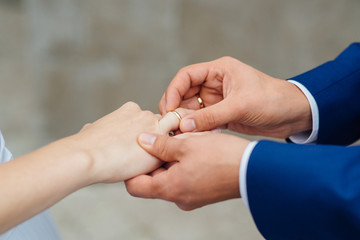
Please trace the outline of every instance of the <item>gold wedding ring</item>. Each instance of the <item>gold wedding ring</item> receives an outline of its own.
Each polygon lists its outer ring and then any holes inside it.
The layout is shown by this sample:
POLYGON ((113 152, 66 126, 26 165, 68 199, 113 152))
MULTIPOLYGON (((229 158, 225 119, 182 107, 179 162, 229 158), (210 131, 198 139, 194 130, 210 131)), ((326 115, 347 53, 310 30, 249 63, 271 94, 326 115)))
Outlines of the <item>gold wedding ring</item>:
POLYGON ((200 105, 200 109, 204 108, 205 106, 205 105, 202 99, 199 94, 196 94, 197 101, 198 101, 200 105))
POLYGON ((182 119, 182 118, 180 114, 175 110, 171 112, 174 113, 179 120, 180 122, 182 119))

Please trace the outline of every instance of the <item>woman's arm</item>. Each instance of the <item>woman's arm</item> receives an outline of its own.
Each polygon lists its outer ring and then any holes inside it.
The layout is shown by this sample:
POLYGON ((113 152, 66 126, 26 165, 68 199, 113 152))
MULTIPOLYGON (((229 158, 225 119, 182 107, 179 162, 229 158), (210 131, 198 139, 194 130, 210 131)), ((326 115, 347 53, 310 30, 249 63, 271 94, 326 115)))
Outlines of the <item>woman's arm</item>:
POLYGON ((75 147, 73 143, 73 137, 69 137, 53 143, 27 155, 21 157, 7 163, 0 165, 0 189, 1 193, 0 204, 0 232, 2 233, 17 225, 49 207, 61 199, 84 186, 91 184, 92 180, 92 165, 90 156, 75 147))
POLYGON ((73 192, 88 185, 100 182, 115 182, 122 181, 140 174, 149 172, 157 168, 161 162, 145 152, 137 144, 137 136, 143 131, 166 134, 170 131, 178 128, 179 121, 175 115, 170 113, 161 120, 160 116, 147 111, 142 111, 135 103, 127 103, 119 109, 91 124, 87 124, 79 133, 52 143, 38 150, 9 162, 0 165, 0 233, 4 232, 51 206, 73 192))

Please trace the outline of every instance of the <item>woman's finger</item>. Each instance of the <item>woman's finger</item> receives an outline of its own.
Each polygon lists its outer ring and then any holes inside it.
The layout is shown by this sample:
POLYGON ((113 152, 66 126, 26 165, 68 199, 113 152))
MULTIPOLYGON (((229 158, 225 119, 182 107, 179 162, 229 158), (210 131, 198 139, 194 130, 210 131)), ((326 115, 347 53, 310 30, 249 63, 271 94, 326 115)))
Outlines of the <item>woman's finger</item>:
POLYGON ((183 108, 179 108, 172 112, 168 112, 163 118, 159 120, 159 125, 161 132, 161 133, 166 134, 174 130, 178 130, 182 118, 194 111, 192 110, 183 108))

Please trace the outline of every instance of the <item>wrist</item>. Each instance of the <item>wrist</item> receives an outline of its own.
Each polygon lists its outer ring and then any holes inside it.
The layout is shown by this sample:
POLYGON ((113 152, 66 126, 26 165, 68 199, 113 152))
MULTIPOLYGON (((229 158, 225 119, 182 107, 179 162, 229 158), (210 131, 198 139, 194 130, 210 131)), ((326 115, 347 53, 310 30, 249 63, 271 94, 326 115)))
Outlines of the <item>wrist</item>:
MULTIPOLYGON (((235 138, 231 141, 235 144, 228 149, 234 150, 234 152, 230 151, 230 155, 229 160, 231 156, 233 158, 232 163, 235 164, 231 166, 232 170, 234 171, 234 175, 232 178, 234 184, 233 184, 230 192, 233 194, 230 198, 236 198, 241 197, 240 188, 240 183, 239 178, 240 180, 239 170, 242 164, 243 155, 246 154, 246 150, 251 143, 252 142, 248 140, 240 137, 235 136, 231 136, 235 138)), ((227 174, 231 173, 230 172, 229 170, 227 174)))
POLYGON ((80 188, 96 183, 100 182, 100 178, 96 166, 96 162, 91 150, 86 148, 84 141, 78 138, 77 134, 64 138, 53 143, 57 146, 58 149, 62 150, 62 154, 65 161, 69 161, 69 163, 73 169, 77 172, 79 187, 80 188))
POLYGON ((283 86, 281 95, 283 96, 282 99, 283 105, 285 105, 283 115, 285 116, 284 121, 288 129, 286 138, 300 132, 304 132, 312 129, 312 117, 311 108, 308 99, 300 88, 294 84, 290 82, 281 80, 283 86))

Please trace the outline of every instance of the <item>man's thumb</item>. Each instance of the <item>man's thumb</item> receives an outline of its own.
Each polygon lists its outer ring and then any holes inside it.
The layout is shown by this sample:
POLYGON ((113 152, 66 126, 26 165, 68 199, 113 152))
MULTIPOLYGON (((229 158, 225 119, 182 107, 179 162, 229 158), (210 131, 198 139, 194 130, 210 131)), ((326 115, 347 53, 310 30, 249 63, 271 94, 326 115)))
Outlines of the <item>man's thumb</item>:
POLYGON ((145 150, 152 155, 163 161, 169 162, 176 161, 177 161, 176 156, 177 158, 177 152, 179 148, 178 145, 180 140, 172 137, 154 134, 152 133, 143 133, 139 135, 138 140, 139 145, 145 150))
POLYGON ((180 127, 180 131, 185 132, 204 131, 211 130, 231 122, 233 118, 233 114, 230 109, 226 103, 224 99, 223 101, 213 105, 196 111, 188 115, 181 120, 180 127))

